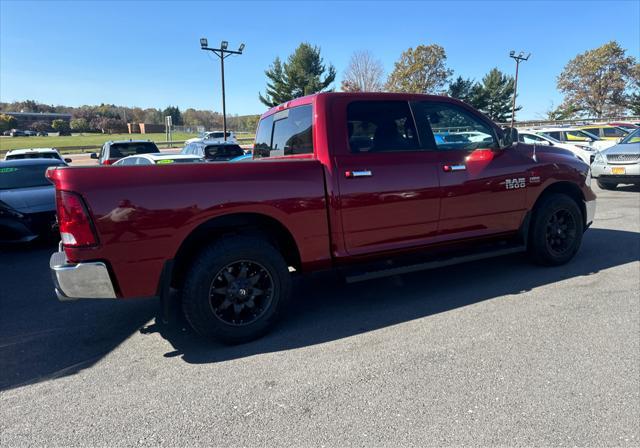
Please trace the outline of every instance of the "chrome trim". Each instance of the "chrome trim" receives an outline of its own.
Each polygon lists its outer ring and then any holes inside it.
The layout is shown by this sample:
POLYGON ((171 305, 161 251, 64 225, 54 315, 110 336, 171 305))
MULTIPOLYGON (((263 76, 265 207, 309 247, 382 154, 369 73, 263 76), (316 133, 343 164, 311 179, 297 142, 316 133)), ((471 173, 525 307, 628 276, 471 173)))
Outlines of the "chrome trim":
POLYGON ((55 286, 55 290, 59 300, 66 301, 80 299, 111 299, 116 298, 115 291, 105 264, 101 262, 76 263, 69 263, 64 252, 63 251, 53 253, 50 259, 50 268, 55 286))
POLYGON ((466 170, 466 165, 450 165, 450 171, 459 171, 466 170))

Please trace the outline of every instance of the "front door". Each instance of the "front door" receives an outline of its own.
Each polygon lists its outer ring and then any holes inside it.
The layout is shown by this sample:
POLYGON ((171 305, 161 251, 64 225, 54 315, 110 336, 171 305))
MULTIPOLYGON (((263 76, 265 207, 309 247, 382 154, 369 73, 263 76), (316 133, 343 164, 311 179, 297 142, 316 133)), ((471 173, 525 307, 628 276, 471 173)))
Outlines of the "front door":
POLYGON ((440 185, 442 192, 442 198, 438 232, 441 240, 451 240, 485 236, 518 230, 526 211, 524 190, 528 181, 527 172, 534 163, 525 151, 518 151, 516 146, 503 150, 498 149, 497 131, 485 118, 474 111, 451 102, 422 101, 412 104, 418 126, 428 127, 433 135, 439 158, 440 185))

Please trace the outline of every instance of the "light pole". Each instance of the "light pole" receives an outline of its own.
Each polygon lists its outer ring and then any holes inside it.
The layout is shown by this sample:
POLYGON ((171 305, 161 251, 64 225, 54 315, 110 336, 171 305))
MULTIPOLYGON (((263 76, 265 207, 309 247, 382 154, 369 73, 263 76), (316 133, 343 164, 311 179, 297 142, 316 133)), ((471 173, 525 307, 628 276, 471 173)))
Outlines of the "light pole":
POLYGON ((514 125, 515 115, 516 97, 517 91, 518 75, 519 65, 521 61, 527 61, 532 53, 530 53, 525 57, 522 51, 516 56, 515 51, 512 50, 510 53, 510 57, 516 61, 516 71, 514 88, 512 110, 511 125, 512 129, 514 125))
POLYGON ((209 48, 207 38, 201 38, 200 41, 201 49, 210 51, 217 55, 220 59, 221 63, 222 96, 223 118, 223 128, 224 142, 227 138, 226 109, 225 96, 224 65, 224 59, 229 56, 234 54, 241 55, 246 44, 242 43, 236 51, 227 49, 228 45, 228 41, 222 41, 220 47, 221 48, 209 48))

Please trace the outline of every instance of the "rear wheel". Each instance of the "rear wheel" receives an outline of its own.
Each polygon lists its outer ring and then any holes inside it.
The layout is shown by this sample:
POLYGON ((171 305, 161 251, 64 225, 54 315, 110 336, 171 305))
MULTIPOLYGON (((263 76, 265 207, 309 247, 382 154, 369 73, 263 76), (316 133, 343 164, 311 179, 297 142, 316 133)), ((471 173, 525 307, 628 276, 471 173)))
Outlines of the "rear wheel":
POLYGON ((606 190, 614 190, 616 189, 618 184, 616 183, 606 182, 599 180, 598 179, 597 183, 600 188, 606 190))
POLYGON ((562 194, 551 194, 542 198, 535 210, 530 234, 529 249, 530 254, 535 262, 545 265, 561 265, 571 260, 580 247, 584 228, 582 213, 574 200, 569 196, 562 194))
POLYGON ((289 299, 291 288, 291 280, 287 265, 280 253, 269 243, 259 238, 240 236, 225 238, 215 242, 208 247, 198 256, 187 275, 183 292, 182 304, 185 316, 196 332, 204 336, 215 338, 227 343, 241 343, 260 337, 271 328, 289 299))

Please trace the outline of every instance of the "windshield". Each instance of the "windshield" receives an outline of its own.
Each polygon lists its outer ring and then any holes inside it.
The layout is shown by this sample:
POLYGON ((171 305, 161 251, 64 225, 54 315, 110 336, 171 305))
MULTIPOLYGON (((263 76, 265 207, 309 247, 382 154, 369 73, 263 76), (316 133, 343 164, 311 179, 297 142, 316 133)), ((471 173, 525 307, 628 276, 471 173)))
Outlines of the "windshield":
POLYGON ((53 186, 45 176, 45 172, 49 166, 62 166, 62 163, 52 163, 47 165, 43 164, 34 165, 14 166, 8 167, 0 166, 0 190, 24 188, 43 186, 53 186))
POLYGON ((620 143, 621 144, 625 144, 640 143, 640 129, 636 129, 636 130, 627 135, 620 143))
POLYGON ((125 143, 116 143, 111 145, 110 149, 109 158, 121 158, 132 155, 139 154, 156 153, 160 152, 156 145, 152 142, 129 142, 125 143))

